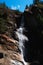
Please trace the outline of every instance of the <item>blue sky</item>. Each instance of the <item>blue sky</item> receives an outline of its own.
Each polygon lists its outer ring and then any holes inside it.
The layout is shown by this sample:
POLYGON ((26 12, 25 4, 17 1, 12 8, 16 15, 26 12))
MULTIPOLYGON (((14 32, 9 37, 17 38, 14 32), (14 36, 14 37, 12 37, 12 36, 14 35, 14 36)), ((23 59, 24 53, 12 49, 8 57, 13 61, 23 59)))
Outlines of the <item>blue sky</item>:
POLYGON ((1 2, 5 2, 7 6, 14 10, 15 9, 17 9, 23 12, 25 8, 26 5, 30 6, 28 5, 33 4, 33 0, 0 0, 0 4, 1 2))
POLYGON ((20 11, 24 11, 26 5, 29 5, 33 3, 33 0, 0 0, 0 4, 1 2, 5 2, 7 6, 11 8, 12 9, 19 9, 20 11))

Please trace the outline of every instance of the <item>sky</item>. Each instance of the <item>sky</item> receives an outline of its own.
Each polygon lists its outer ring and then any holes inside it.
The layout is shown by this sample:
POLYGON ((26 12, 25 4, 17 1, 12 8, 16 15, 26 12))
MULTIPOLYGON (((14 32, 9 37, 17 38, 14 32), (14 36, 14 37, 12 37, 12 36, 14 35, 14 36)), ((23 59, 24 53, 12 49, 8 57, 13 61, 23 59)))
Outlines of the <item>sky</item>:
POLYGON ((33 3, 33 0, 0 0, 0 3, 5 2, 7 6, 14 10, 17 10, 15 9, 22 11, 23 12, 25 8, 26 5, 29 5, 33 3))
POLYGON ((0 0, 0 3, 5 2, 6 5, 10 8, 14 10, 16 10, 16 9, 23 12, 27 4, 29 6, 31 4, 33 4, 33 0, 0 0))

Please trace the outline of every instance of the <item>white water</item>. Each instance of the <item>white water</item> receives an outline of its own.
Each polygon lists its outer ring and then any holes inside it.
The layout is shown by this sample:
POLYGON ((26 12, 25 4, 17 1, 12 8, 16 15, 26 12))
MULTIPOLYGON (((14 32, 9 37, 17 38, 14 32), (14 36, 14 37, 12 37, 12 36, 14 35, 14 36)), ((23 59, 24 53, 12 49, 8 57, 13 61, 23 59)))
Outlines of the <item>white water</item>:
MULTIPOLYGON (((21 52, 21 58, 20 62, 21 60, 24 64, 25 65, 29 65, 29 63, 25 62, 23 55, 24 57, 24 47, 25 49, 24 45, 25 41, 28 41, 28 38, 23 34, 24 28, 24 16, 22 16, 21 24, 19 28, 18 27, 17 31, 15 31, 18 37, 19 41, 19 48, 21 52)), ((24 65, 22 63, 18 62, 15 60, 11 60, 12 63, 16 65, 24 65)))
POLYGON ((20 27, 21 28, 17 29, 16 35, 17 33, 19 40, 19 50, 20 48, 22 55, 23 53, 24 44, 25 40, 28 41, 28 39, 23 33, 24 28, 20 27))
POLYGON ((18 28, 16 33, 19 39, 19 48, 21 52, 21 59, 24 64, 24 65, 28 65, 28 63, 26 63, 23 56, 24 52, 24 42, 27 41, 28 41, 28 39, 23 33, 24 27, 23 26, 21 27, 19 29, 18 28))
MULTIPOLYGON (((24 45, 25 41, 28 41, 28 38, 23 34, 24 28, 24 16, 22 16, 21 23, 20 27, 17 29, 16 33, 18 37, 19 41, 19 48, 21 52, 21 61, 25 64, 23 65, 28 65, 27 61, 26 63, 25 61, 23 55, 24 57, 23 53, 24 55, 24 47, 25 49, 24 45)), ((20 63, 20 65, 21 65, 21 64, 20 63)))

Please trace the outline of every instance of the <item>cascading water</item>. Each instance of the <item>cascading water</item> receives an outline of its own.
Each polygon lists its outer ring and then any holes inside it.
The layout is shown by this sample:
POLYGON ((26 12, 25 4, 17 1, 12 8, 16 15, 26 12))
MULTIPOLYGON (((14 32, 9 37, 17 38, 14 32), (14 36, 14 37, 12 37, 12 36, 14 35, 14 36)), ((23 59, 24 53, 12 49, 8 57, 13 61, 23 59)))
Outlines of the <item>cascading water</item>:
POLYGON ((24 45, 25 41, 28 41, 28 38, 23 34, 24 28, 25 30, 24 25, 24 16, 23 16, 21 21, 21 25, 20 25, 19 29, 17 29, 16 33, 19 39, 19 48, 21 52, 21 59, 24 64, 24 65, 28 65, 27 61, 26 63, 25 61, 23 55, 24 57, 24 47, 25 49, 24 45))

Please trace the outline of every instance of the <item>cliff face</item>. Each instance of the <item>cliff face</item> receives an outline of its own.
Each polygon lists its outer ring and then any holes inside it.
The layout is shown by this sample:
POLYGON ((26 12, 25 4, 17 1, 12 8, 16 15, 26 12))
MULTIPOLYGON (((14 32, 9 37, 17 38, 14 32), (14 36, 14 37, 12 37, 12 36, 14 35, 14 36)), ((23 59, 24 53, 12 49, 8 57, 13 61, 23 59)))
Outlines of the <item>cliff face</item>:
MULTIPOLYGON (((9 8, 0 8, 0 38, 2 39, 0 40, 0 44, 5 43, 6 45, 11 42, 11 43, 14 43, 13 45, 16 43, 18 43, 17 39, 18 40, 17 36, 15 35, 14 31, 16 31, 18 27, 19 29, 20 23, 21 23, 22 16, 24 16, 24 26, 27 31, 24 31, 24 33, 28 38, 29 40, 28 42, 25 42, 25 55, 24 56, 25 61, 27 61, 27 62, 34 62, 34 61, 38 61, 38 62, 43 63, 42 60, 43 60, 43 53, 42 52, 43 52, 42 48, 43 49, 43 6, 42 7, 40 7, 36 5, 33 5, 29 7, 27 9, 25 9, 24 13, 22 13, 18 11, 11 10, 9 8), (14 40, 14 39, 16 39, 14 40), (14 41, 16 41, 14 42, 14 41)), ((14 46, 9 46, 7 47, 9 49, 10 48, 10 50, 13 50, 15 47, 14 46)), ((19 48, 16 48, 16 50, 19 50, 19 48)), ((5 45, 4 46, 5 47, 5 45)), ((10 44, 11 45, 11 44, 10 44)), ((6 48, 5 48, 6 49, 6 48)), ((18 51, 17 52, 18 52, 18 51)))
POLYGON ((22 14, 19 11, 14 11, 9 9, 9 8, 6 7, 6 8, 4 8, 2 7, 2 8, 0 8, 0 28, 1 28, 0 33, 7 33, 8 32, 9 34, 12 33, 14 29, 17 27, 16 21, 17 19, 16 18, 20 19, 20 15, 22 14), (9 31, 9 32, 8 31, 9 31))
POLYGON ((16 30, 18 26, 17 23, 18 23, 20 18, 21 18, 21 12, 17 11, 11 10, 8 8, 4 6, 5 7, 0 6, 0 65, 9 65, 13 64, 9 62, 12 62, 9 60, 13 59, 11 60, 17 59, 18 61, 19 62, 20 62, 20 54, 17 52, 19 52, 18 41, 14 39, 16 39, 15 36, 17 35, 14 35, 14 31, 16 30), (13 56, 13 54, 14 54, 14 55, 13 56), (8 58, 9 58, 9 59, 8 60, 8 58), (19 59, 19 60, 18 60, 18 59, 19 59))
POLYGON ((27 30, 28 31, 26 35, 28 36, 29 40, 29 42, 27 43, 25 43, 25 51, 26 49, 25 53, 25 57, 24 57, 26 61, 33 62, 31 61, 39 60, 37 61, 42 62, 43 57, 42 59, 43 56, 42 51, 43 53, 42 48, 43 50, 43 32, 42 34, 43 30, 43 19, 42 21, 43 17, 43 8, 38 7, 37 5, 33 5, 33 6, 29 8, 31 9, 28 8, 25 10, 24 15, 25 23, 25 27, 27 30), (27 51, 27 49, 28 49, 28 50, 27 51))

